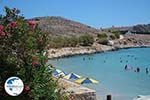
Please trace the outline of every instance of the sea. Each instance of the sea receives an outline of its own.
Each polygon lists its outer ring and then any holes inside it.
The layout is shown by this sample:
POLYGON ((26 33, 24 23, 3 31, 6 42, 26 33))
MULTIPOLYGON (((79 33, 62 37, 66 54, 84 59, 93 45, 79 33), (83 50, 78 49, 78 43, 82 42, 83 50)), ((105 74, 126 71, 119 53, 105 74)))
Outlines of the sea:
POLYGON ((150 95, 150 52, 150 48, 131 48, 129 49, 121 49, 117 51, 110 51, 102 53, 99 53, 87 55, 81 55, 56 59, 52 60, 49 60, 48 64, 51 64, 57 68, 62 70, 67 73, 71 73, 72 72, 84 77, 88 77, 96 80, 100 82, 97 84, 84 84, 82 85, 90 88, 96 90, 96 94, 98 99, 102 100, 106 100, 106 95, 110 95, 112 96, 112 100, 132 100, 139 95, 150 95), (137 72, 137 68, 141 69, 139 70, 141 71, 137 72), (146 71, 146 67, 149 71, 147 73, 146 71), (126 64, 127 65, 127 69, 125 69, 126 64))

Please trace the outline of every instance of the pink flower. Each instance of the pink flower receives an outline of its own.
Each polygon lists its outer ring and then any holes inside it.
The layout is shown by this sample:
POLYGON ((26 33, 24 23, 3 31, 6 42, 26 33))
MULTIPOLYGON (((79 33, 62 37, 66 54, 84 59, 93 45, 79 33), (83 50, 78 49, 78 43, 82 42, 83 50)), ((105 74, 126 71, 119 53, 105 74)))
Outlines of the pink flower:
POLYGON ((0 36, 3 36, 8 35, 6 33, 2 31, 1 33, 0 31, 0 36))
POLYGON ((11 24, 10 22, 8 26, 12 28, 13 28, 17 26, 17 22, 11 22, 11 24))
POLYGON ((0 36, 5 36, 6 34, 4 31, 4 26, 2 25, 0 25, 0 36))
POLYGON ((31 88, 27 85, 25 85, 24 89, 27 93, 30 89, 31 88))
POLYGON ((1 33, 4 29, 4 26, 2 25, 0 25, 0 31, 1 33))
POLYGON ((32 29, 34 29, 36 26, 37 22, 32 20, 28 21, 28 22, 32 29))

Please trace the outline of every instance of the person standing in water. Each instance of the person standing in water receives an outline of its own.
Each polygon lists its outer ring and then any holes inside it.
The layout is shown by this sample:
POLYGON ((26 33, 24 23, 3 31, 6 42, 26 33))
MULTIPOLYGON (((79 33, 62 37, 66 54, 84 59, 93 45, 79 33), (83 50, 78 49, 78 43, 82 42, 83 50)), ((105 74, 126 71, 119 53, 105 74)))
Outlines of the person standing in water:
POLYGON ((137 68, 137 72, 140 72, 140 68, 138 66, 137 68))
POLYGON ((129 66, 125 65, 125 70, 127 70, 127 67, 129 66))
POLYGON ((148 74, 149 70, 150 69, 146 68, 146 74, 148 74))

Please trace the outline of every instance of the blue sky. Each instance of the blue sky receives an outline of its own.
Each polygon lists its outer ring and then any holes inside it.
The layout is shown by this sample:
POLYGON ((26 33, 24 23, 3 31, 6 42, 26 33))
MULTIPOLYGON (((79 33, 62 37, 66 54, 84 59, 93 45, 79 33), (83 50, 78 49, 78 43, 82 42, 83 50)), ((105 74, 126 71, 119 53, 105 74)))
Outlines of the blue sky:
POLYGON ((26 18, 30 18, 40 16, 60 16, 77 21, 84 23, 97 28, 104 27, 111 27, 112 25, 117 26, 124 26, 140 24, 145 24, 150 23, 150 0, 0 0, 0 13, 4 13, 4 6, 20 8, 21 12, 26 18))

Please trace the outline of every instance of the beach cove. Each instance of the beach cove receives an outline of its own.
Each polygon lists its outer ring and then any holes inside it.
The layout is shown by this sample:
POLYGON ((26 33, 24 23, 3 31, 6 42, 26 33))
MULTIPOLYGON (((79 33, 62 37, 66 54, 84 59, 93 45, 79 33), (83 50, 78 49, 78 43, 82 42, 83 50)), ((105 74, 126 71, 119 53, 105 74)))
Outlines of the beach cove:
POLYGON ((121 39, 119 39, 111 41, 112 43, 113 41, 113 44, 105 45, 99 44, 95 42, 92 46, 88 46, 84 47, 82 46, 76 47, 72 47, 56 48, 50 48, 48 51, 48 58, 51 59, 65 57, 73 56, 78 55, 91 54, 104 52, 109 51, 115 51, 119 49, 133 48, 137 48, 150 47, 150 35, 146 35, 139 34, 135 35, 123 35, 125 36, 121 39))
POLYGON ((100 81, 100 84, 96 85, 85 85, 85 86, 90 88, 96 90, 96 94, 98 99, 102 100, 107 97, 105 96, 109 94, 113 95, 113 100, 131 100, 138 95, 149 95, 150 93, 149 89, 150 89, 149 85, 148 85, 150 82, 150 78, 148 73, 147 75, 144 69, 148 67, 150 70, 149 56, 150 48, 133 48, 131 49, 122 49, 117 51, 101 53, 94 54, 88 55, 76 56, 67 58, 63 58, 51 60, 49 62, 58 68, 63 70, 66 72, 74 72, 80 75, 85 76, 91 77, 100 81), (134 70, 130 70, 128 71, 124 70, 124 65, 128 65, 134 68, 135 70, 137 66, 141 69, 140 73, 134 72, 134 70))

